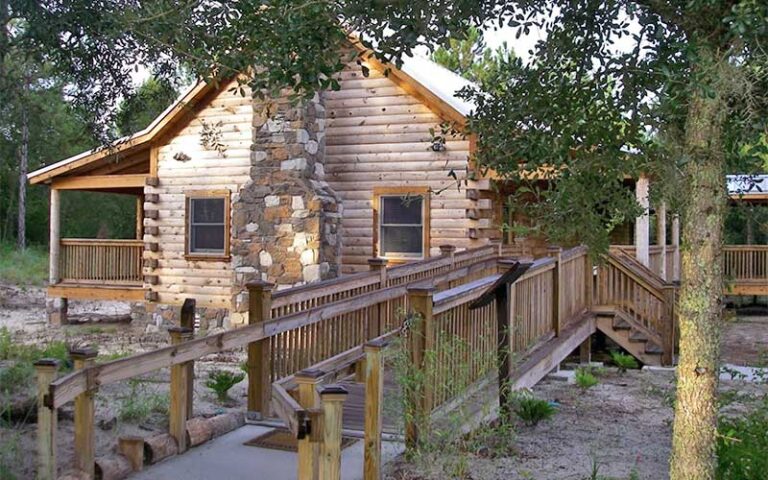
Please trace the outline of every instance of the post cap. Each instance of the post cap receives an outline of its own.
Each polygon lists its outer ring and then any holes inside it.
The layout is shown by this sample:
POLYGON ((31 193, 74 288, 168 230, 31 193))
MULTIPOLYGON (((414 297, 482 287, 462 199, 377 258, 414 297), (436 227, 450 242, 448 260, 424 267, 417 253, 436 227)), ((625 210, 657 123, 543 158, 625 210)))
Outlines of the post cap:
POLYGON ((317 369, 305 369, 295 373, 294 377, 297 382, 304 381, 309 381, 318 379, 325 375, 324 371, 317 369))
POLYGON ((275 286, 275 284, 261 280, 254 280, 247 283, 245 287, 249 290, 272 290, 275 286))
POLYGON ((89 359, 97 357, 98 351, 95 347, 89 346, 84 346, 82 347, 76 347, 70 348, 69 352, 70 356, 76 359, 89 359))
POLYGON ((384 348, 388 346, 389 342, 388 340, 380 339, 376 339, 366 343, 364 346, 364 350, 372 349, 379 350, 384 348))
POLYGON ((58 367, 60 362, 56 359, 52 358, 44 358, 37 360, 34 364, 35 367, 58 367))
POLYGON ((449 254, 455 252, 457 248, 455 245, 451 245, 447 244, 445 245, 441 245, 440 244, 439 249, 442 254, 449 254))
POLYGON ((175 325, 167 328, 167 331, 172 335, 177 335, 192 334, 194 333, 193 329, 188 327, 176 326, 175 325))
POLYGON ((388 259, 384 258, 376 257, 372 258, 368 258, 367 263, 371 266, 383 266, 388 264, 388 259))
POLYGON ((323 387, 320 392, 321 396, 325 396, 336 395, 345 396, 348 394, 348 390, 341 385, 335 384, 333 385, 328 385, 323 387))
POLYGON ((427 281, 422 283, 414 284, 407 287, 407 294, 424 295, 428 295, 436 291, 436 287, 431 281, 427 281))

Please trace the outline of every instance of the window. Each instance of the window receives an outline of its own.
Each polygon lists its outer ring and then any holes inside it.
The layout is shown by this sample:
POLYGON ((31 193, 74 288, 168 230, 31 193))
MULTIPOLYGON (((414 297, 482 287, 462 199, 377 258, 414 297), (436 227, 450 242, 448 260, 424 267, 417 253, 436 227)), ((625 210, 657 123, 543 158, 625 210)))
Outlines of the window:
POLYGON ((187 256, 198 257, 217 258, 228 257, 229 253, 229 192, 193 192, 187 194, 186 216, 187 226, 186 252, 187 256))
POLYGON ((426 189, 411 190, 400 192, 396 189, 384 190, 376 192, 377 217, 378 251, 379 256, 390 258, 422 258, 428 255, 428 222, 426 212, 428 212, 428 195, 426 189))

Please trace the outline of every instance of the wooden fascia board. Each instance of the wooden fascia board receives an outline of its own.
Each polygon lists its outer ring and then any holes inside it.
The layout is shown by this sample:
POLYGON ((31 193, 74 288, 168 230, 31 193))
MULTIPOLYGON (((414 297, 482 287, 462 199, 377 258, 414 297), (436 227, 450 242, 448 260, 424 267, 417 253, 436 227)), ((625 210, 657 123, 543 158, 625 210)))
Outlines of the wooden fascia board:
POLYGON ((45 183, 58 176, 93 162, 118 153, 122 153, 143 147, 147 147, 150 142, 161 135, 188 111, 189 106, 201 98, 212 89, 213 85, 200 81, 186 96, 179 100, 158 119, 154 121, 151 127, 148 131, 130 138, 111 147, 102 147, 69 162, 64 163, 60 166, 36 175, 30 175, 28 178, 31 184, 45 183))
POLYGON ((91 175, 55 178, 52 183, 52 188, 64 190, 101 189, 138 187, 143 188, 148 174, 131 174, 129 175, 91 175))

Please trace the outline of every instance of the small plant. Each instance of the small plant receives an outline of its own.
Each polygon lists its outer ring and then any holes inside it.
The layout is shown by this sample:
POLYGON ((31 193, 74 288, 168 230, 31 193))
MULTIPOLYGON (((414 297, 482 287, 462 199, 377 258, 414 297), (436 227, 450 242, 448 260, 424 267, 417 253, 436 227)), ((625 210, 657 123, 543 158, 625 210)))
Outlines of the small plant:
POLYGON ((722 417, 719 422, 717 444, 717 479, 755 480, 759 478, 765 478, 765 473, 768 469, 768 437, 765 433, 768 429, 768 403, 764 400, 757 409, 736 418, 722 417))
POLYGON ((130 386, 128 394, 122 398, 119 404, 117 415, 120 420, 137 424, 145 422, 155 413, 163 415, 167 415, 169 408, 169 396, 159 393, 147 391, 147 382, 142 379, 132 379, 128 381, 130 386))
POLYGON ((611 356, 612 362, 617 366, 619 374, 624 374, 629 369, 638 369, 639 365, 637 361, 634 357, 630 355, 624 354, 618 351, 612 351, 611 356))
POLYGON ((536 426, 538 423, 551 417, 556 413, 555 407, 547 401, 530 396, 526 396, 517 400, 517 403, 514 411, 519 418, 525 423, 530 426, 536 426))
POLYGON ((577 386, 585 390, 597 385, 599 381, 589 368, 579 368, 575 369, 575 375, 574 379, 577 386))
POLYGON ((228 391, 234 386, 244 380, 246 374, 240 373, 235 373, 225 370, 221 370, 217 369, 210 372, 207 380, 205 383, 206 387, 214 391, 218 400, 223 403, 229 400, 228 391))

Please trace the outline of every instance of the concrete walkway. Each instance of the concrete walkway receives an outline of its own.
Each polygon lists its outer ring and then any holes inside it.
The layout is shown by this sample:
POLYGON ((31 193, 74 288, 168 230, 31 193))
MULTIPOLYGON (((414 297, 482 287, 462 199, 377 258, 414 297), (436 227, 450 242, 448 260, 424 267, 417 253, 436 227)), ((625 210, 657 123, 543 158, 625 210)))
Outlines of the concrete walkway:
MULTIPOLYGON (((245 446, 246 442, 272 429, 266 427, 247 425, 234 431, 192 449, 181 455, 170 458, 129 477, 134 480, 236 480, 240 479, 257 480, 296 480, 297 453, 284 451, 245 446)), ((363 443, 362 439, 342 450, 342 480, 356 480, 363 478, 363 443)), ((383 442, 382 459, 385 463, 403 451, 404 446, 400 443, 383 442)))

